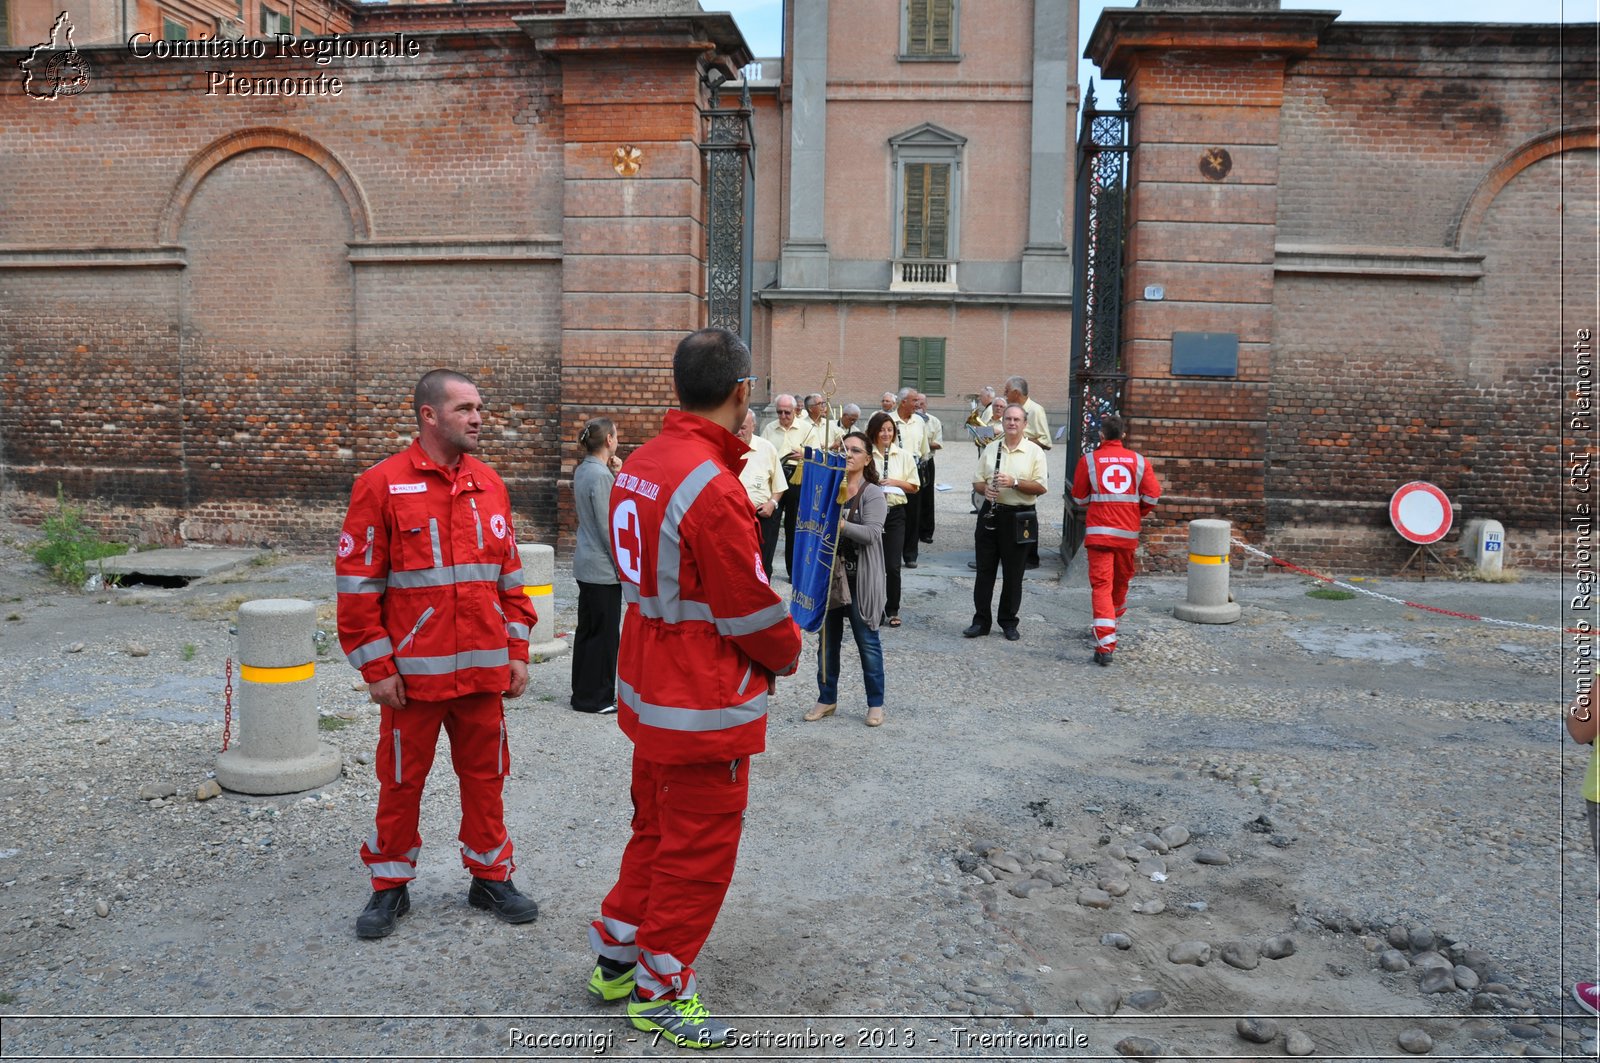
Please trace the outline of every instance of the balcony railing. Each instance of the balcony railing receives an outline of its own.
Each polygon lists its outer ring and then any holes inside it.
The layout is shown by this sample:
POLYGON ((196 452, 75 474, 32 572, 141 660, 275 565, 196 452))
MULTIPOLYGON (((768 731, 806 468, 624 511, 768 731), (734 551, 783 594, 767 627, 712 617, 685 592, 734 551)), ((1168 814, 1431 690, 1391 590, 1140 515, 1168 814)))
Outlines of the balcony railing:
POLYGON ((957 264, 949 261, 939 261, 899 259, 894 262, 891 290, 957 291, 957 264))

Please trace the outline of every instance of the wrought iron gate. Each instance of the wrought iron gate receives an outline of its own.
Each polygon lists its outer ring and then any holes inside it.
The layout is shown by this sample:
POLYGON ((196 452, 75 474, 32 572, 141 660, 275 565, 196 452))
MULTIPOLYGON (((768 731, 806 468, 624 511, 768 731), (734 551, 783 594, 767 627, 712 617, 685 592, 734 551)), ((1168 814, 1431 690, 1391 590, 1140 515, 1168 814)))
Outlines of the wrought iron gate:
MULTIPOLYGON (((1064 495, 1070 496, 1070 482, 1082 454, 1097 446, 1101 417, 1120 410, 1125 380, 1120 351, 1129 118, 1126 93, 1119 94, 1115 111, 1097 111, 1092 80, 1085 97, 1078 142, 1074 234, 1075 291, 1069 385, 1072 400, 1064 495)), ((1070 561, 1084 541, 1084 519, 1065 502, 1062 549, 1063 559, 1070 561)))
POLYGON ((738 334, 748 345, 751 341, 751 321, 754 203, 754 168, 752 107, 747 78, 742 85, 738 107, 721 107, 721 81, 715 80, 719 71, 708 80, 710 108, 702 113, 708 127, 701 147, 706 167, 706 294, 709 325, 723 327, 738 334))

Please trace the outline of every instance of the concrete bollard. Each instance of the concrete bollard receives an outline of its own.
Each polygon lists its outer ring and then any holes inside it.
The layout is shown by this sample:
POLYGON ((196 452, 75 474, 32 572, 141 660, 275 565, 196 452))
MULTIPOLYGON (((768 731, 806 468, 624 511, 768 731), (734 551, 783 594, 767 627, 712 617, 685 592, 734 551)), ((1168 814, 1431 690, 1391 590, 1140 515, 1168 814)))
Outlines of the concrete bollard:
POLYGON ((239 695, 237 740, 216 759, 216 779, 226 790, 259 795, 292 793, 321 786, 339 777, 342 765, 339 751, 319 738, 314 676, 316 611, 313 603, 291 599, 268 599, 246 602, 240 608, 238 618, 239 695))
POLYGON ((537 615, 537 621, 530 637, 529 661, 535 662, 559 656, 570 650, 568 641, 555 638, 555 606, 553 588, 555 565, 554 547, 542 544, 518 545, 522 567, 525 590, 537 615))
POLYGON ((1174 616, 1182 620, 1207 624, 1223 624, 1235 622, 1241 616, 1241 607, 1233 601, 1229 590, 1231 527, 1230 521, 1201 519, 1189 522, 1189 554, 1187 600, 1174 607, 1174 616))

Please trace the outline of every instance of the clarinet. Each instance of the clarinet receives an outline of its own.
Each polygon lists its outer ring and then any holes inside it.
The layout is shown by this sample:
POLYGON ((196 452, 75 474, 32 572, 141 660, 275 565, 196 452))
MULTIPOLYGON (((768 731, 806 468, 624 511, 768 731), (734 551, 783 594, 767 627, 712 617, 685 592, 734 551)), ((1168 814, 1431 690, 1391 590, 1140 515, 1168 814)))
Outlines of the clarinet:
MULTIPOLYGON (((998 513, 997 508, 997 501, 986 501, 983 519, 983 526, 986 531, 992 532, 997 530, 998 513)), ((999 488, 998 479, 1004 444, 1002 437, 995 440, 996 452, 994 470, 990 480, 998 495, 999 488)))

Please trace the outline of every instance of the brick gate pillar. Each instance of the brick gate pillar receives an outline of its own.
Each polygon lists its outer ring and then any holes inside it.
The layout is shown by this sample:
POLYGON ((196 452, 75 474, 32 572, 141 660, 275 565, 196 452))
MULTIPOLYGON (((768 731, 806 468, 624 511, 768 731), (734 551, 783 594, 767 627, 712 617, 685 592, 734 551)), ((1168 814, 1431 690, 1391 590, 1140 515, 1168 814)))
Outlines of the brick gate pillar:
POLYGON ((1165 0, 1157 5, 1144 0, 1137 9, 1108 9, 1099 18, 1086 50, 1107 78, 1122 78, 1131 109, 1128 226, 1121 352, 1128 382, 1123 411, 1133 420, 1129 442, 1154 460, 1166 493, 1147 543, 1164 564, 1184 559, 1185 522, 1198 518, 1228 518, 1239 536, 1258 540, 1266 527, 1264 481, 1278 191, 1279 120, 1286 63, 1313 50, 1335 12, 1278 12, 1276 0, 1165 0))
POLYGON ((561 544, 570 545, 575 524, 571 492, 571 473, 584 454, 575 439, 587 415, 608 416, 617 422, 625 451, 657 434, 664 411, 675 405, 670 359, 681 336, 705 324, 705 234, 701 108, 708 104, 702 72, 716 68, 732 79, 752 57, 730 14, 700 12, 694 3, 637 4, 642 14, 616 16, 617 4, 603 0, 568 0, 565 14, 525 16, 515 19, 544 55, 559 65, 563 150, 563 257, 560 426, 562 462, 558 488, 561 544))

